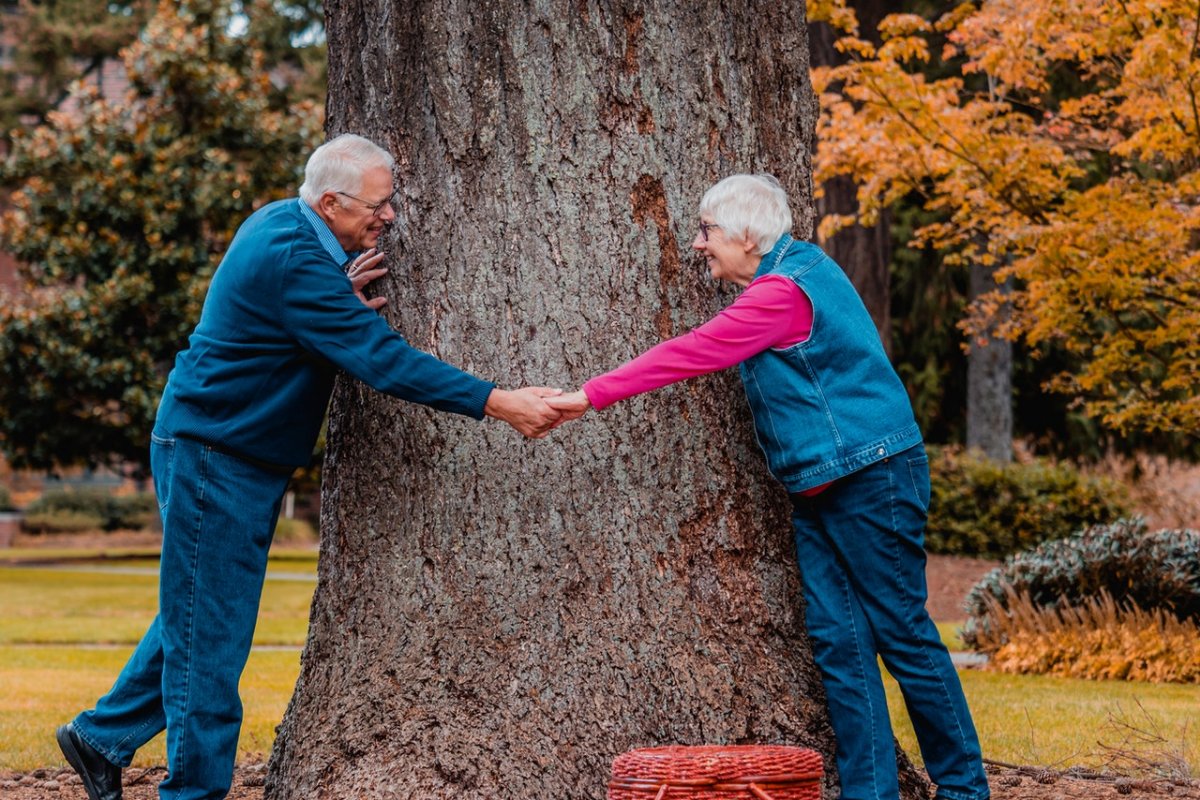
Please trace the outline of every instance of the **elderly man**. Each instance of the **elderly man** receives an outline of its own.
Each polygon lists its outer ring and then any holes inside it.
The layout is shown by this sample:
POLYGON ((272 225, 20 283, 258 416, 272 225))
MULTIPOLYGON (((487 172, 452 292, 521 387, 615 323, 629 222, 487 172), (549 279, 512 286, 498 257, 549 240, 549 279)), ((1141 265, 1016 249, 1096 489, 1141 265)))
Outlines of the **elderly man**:
POLYGON ((318 148, 309 159, 299 197, 267 204, 244 222, 214 275, 199 323, 168 379, 152 435, 151 464, 163 522, 159 613, 108 694, 55 734, 67 760, 80 775, 90 800, 110 800, 121 797, 121 771, 138 748, 166 728, 169 775, 159 788, 161 798, 224 798, 230 787, 242 714, 237 684, 250 650, 271 538, 290 472, 310 459, 338 368, 385 393, 442 410, 479 418, 495 416, 529 437, 542 437, 561 416, 541 399, 557 390, 531 388, 507 392, 411 347, 376 312, 383 299, 365 300, 361 287, 383 273, 375 247, 382 231, 394 217, 391 155, 364 138, 345 134, 318 148))

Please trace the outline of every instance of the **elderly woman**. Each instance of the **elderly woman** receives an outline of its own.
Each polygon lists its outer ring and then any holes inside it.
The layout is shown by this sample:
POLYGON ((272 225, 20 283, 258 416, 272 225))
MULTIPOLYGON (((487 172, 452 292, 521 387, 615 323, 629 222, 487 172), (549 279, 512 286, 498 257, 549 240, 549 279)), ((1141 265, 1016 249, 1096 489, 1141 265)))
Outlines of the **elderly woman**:
POLYGON ((705 257, 712 276, 746 288, 736 301, 707 323, 585 383, 580 391, 547 401, 571 417, 691 377, 738 364, 758 437, 772 473, 787 489, 792 499, 795 542, 807 607, 807 628, 828 697, 843 798, 897 798, 899 792, 893 739, 877 655, 899 683, 938 799, 978 800, 989 796, 977 735, 954 667, 927 612, 923 534, 930 491, 928 461, 906 391, 891 365, 863 303, 839 266, 815 245, 792 239, 787 195, 771 175, 733 175, 713 186, 701 200, 699 230, 691 246, 705 257))

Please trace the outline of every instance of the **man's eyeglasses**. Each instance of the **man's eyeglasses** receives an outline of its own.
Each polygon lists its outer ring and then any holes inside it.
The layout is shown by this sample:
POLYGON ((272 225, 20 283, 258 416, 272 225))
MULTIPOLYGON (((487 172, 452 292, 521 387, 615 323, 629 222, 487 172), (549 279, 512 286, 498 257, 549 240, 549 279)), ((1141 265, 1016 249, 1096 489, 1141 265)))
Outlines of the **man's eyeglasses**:
POLYGON ((389 196, 382 201, 374 204, 368 202, 349 193, 339 191, 335 191, 335 193, 357 201, 361 203, 371 211, 372 216, 378 217, 383 212, 384 208, 390 206, 398 193, 398 189, 395 189, 389 196))
POLYGON ((714 228, 720 228, 721 226, 717 224, 700 222, 699 227, 700 233, 704 241, 709 241, 709 229, 714 228))

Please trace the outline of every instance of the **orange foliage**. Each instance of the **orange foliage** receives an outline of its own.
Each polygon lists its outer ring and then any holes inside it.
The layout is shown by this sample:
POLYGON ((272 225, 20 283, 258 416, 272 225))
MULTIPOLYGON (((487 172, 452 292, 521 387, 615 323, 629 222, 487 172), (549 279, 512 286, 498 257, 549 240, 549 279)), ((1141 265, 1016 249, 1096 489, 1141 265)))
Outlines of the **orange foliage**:
MULTIPOLYGON (((859 183, 860 219, 871 224, 882 209, 917 192, 939 220, 916 231, 913 244, 941 249, 951 263, 978 262, 998 266, 997 281, 1014 280, 1011 297, 995 292, 976 301, 962 327, 971 335, 996 322, 1002 334, 1027 342, 1035 352, 1053 342, 1076 357, 1076 369, 1057 376, 1048 387, 1077 396, 1084 410, 1115 430, 1200 432, 1200 4, 1197 0, 994 0, 977 8, 967 3, 934 21, 896 14, 881 22, 879 47, 857 36, 857 22, 842 0, 810 2, 810 19, 828 21, 843 32, 838 44, 849 63, 813 70, 822 105, 815 177, 819 183, 843 174, 859 183)), ((853 220, 840 216, 821 221, 824 237, 853 220)))

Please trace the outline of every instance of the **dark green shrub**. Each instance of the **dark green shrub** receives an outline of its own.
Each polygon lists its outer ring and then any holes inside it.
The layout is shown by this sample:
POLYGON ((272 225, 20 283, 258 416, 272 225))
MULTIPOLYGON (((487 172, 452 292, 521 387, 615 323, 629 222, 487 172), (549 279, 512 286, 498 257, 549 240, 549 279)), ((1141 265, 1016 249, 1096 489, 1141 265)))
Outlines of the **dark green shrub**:
POLYGON ((153 525, 157 517, 157 505, 153 495, 144 493, 119 497, 97 489, 55 490, 47 492, 28 506, 23 526, 32 532, 54 532, 79 531, 84 521, 91 519, 95 521, 91 528, 95 530, 140 529, 153 525))
POLYGON ((925 546, 929 552, 991 558, 998 558, 1025 550, 1047 540, 1062 538, 1089 525, 1109 522, 1131 513, 1123 486, 1107 479, 1086 477, 1072 466, 1039 460, 1026 464, 1003 464, 953 448, 930 447, 931 499, 925 546))
POLYGON ((113 497, 112 516, 106 523, 106 528, 110 530, 122 529, 133 530, 141 530, 157 526, 160 520, 156 496, 151 493, 140 493, 131 495, 113 497))
POLYGON ((1108 594, 1119 606, 1147 611, 1165 610, 1181 620, 1200 620, 1200 532, 1192 530, 1162 530, 1147 534, 1143 519, 1133 518, 1091 527, 1066 539, 1043 543, 1031 551, 1008 558, 1003 567, 991 571, 968 595, 966 605, 969 617, 962 633, 963 642, 973 648, 988 632, 990 615, 1008 608, 1014 597, 1027 596, 1034 607, 1045 608, 1079 606, 1108 594))
POLYGON ((27 532, 40 534, 77 533, 100 530, 103 524, 103 519, 95 514, 81 511, 65 510, 26 513, 21 520, 21 528, 27 532))
POLYGON ((33 516, 39 517, 56 514, 77 514, 90 516, 98 519, 98 527, 103 527, 106 521, 111 518, 112 498, 107 492, 94 489, 83 489, 79 490, 49 490, 25 508, 27 518, 33 516))
POLYGON ((0 512, 15 510, 12 500, 11 495, 7 487, 0 485, 0 512))

